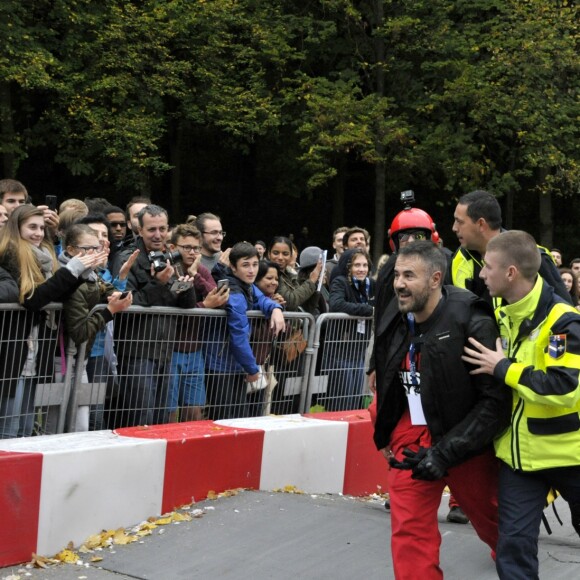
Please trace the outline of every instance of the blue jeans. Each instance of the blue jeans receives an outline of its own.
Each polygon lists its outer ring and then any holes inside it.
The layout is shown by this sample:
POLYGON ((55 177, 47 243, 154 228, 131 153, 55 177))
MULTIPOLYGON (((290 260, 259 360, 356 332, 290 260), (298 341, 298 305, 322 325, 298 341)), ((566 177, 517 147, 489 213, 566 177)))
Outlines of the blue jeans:
POLYGON ((34 426, 34 403, 36 382, 34 378, 19 377, 14 395, 2 399, 0 406, 0 439, 30 436, 32 434, 34 426))
POLYGON ((532 472, 514 471, 502 461, 500 469, 499 484, 499 535, 496 564, 499 579, 514 580, 531 580, 539 578, 538 551, 538 539, 541 520, 548 492, 552 487, 558 490, 570 506, 572 513, 572 520, 576 530, 580 533, 580 465, 576 466, 548 469, 532 472))
POLYGON ((206 394, 205 381, 204 359, 202 351, 185 353, 179 352, 174 352, 171 361, 170 369, 171 385, 169 392, 168 403, 168 407, 170 411, 176 411, 179 406, 201 406, 205 405, 206 394))

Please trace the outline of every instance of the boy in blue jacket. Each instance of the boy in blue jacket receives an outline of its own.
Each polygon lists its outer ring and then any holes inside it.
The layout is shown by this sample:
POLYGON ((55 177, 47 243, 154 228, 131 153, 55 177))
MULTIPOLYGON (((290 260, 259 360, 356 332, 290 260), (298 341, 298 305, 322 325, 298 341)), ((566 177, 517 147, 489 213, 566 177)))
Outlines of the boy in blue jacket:
POLYGON ((250 345, 251 325, 247 316, 248 310, 260 310, 270 322, 270 328, 273 336, 277 336, 285 327, 281 306, 264 295, 254 284, 257 275, 259 262, 258 252, 253 245, 247 242, 241 242, 234 245, 229 255, 230 267, 228 268, 219 262, 214 268, 212 274, 216 280, 229 280, 230 296, 226 305, 228 337, 226 339, 224 325, 220 325, 205 343, 208 413, 212 419, 241 417, 260 414, 261 408, 260 401, 250 399, 262 398, 261 392, 251 395, 246 394, 246 382, 256 382, 259 378, 259 368, 250 345))

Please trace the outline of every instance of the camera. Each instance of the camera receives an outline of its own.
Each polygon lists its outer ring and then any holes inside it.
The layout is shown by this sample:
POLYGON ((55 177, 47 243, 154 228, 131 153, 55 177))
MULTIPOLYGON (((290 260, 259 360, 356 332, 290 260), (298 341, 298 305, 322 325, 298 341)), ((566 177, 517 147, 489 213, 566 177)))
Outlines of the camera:
POLYGON ((170 264, 174 264, 182 260, 182 257, 179 251, 171 252, 155 251, 151 251, 148 255, 149 262, 153 265, 154 271, 157 272, 163 271, 166 267, 168 260, 170 264))
POLYGON ((415 195, 413 190, 406 190, 401 192, 400 197, 401 202, 405 205, 406 208, 412 206, 415 202, 415 195))

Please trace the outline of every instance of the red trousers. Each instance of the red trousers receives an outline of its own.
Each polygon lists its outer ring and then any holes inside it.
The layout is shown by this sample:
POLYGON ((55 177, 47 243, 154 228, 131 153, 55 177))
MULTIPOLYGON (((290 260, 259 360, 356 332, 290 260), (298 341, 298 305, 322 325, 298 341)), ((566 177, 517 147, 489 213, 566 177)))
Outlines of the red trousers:
MULTIPOLYGON (((499 464, 493 452, 490 450, 447 470, 448 474, 444 479, 432 482, 411 479, 411 470, 390 469, 388 481, 391 509, 391 547, 396 580, 438 580, 443 578, 439 556, 441 537, 439 532, 437 516, 443 490, 447 484, 473 525, 479 537, 495 552, 498 536, 497 492, 499 464)), ((391 449, 397 459, 403 460, 403 448, 431 447, 431 437, 426 426, 412 426, 408 410, 400 420, 391 437, 391 449)))

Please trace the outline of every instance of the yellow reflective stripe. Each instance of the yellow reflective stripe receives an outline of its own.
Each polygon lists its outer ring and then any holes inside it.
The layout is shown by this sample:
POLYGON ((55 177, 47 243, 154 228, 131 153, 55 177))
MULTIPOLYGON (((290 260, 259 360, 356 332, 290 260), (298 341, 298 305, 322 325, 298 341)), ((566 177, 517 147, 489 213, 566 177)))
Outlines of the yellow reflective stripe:
POLYGON ((565 353, 562 357, 556 359, 546 354, 545 358, 546 368, 551 367, 559 367, 580 369, 580 355, 571 353, 565 353))
POLYGON ((508 368, 505 378, 505 383, 509 386, 515 388, 519 386, 519 381, 522 374, 524 370, 528 365, 522 364, 524 363, 514 362, 508 368))
POLYGON ((568 312, 579 314, 578 310, 570 305, 563 303, 556 303, 552 308, 549 313, 547 317, 546 322, 551 330, 552 328, 562 315, 568 312))

